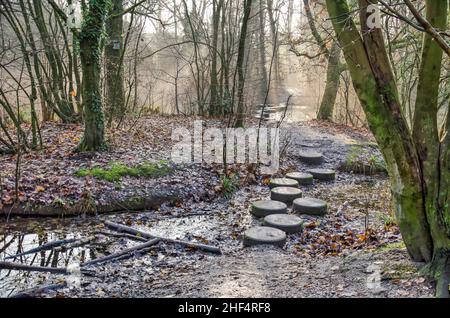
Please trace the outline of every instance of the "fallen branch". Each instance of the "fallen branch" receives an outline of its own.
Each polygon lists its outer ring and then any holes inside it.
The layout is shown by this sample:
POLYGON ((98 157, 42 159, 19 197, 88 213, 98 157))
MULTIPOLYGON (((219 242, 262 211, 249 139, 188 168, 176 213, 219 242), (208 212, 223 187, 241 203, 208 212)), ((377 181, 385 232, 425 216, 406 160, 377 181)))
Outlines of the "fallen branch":
POLYGON ((76 248, 81 247, 90 243, 95 239, 92 237, 87 238, 81 239, 67 245, 60 246, 54 249, 54 251, 65 251, 76 248))
POLYGON ((97 234, 102 234, 102 235, 115 237, 122 238, 127 238, 133 240, 142 242, 146 242, 148 240, 144 238, 134 235, 133 235, 126 233, 116 233, 104 231, 98 231, 97 234))
MULTIPOLYGON (((141 254, 139 255, 144 255, 148 253, 153 250, 154 250, 155 246, 150 246, 152 247, 148 247, 137 251, 135 252, 141 254)), ((127 259, 135 255, 133 254, 126 254, 124 255, 116 258, 115 257, 113 261, 121 261, 127 259)))
MULTIPOLYGON (((10 262, 4 261, 0 261, 0 270, 12 270, 27 271, 42 272, 46 272, 54 274, 62 274, 67 275, 72 274, 72 272, 66 268, 50 267, 34 266, 21 264, 10 262)), ((90 275, 94 272, 81 269, 81 273, 84 274, 90 275)))
POLYGON ((98 258, 87 262, 81 265, 84 267, 113 260, 126 255, 130 255, 137 251, 147 248, 156 244, 161 240, 158 238, 154 238, 145 243, 137 245, 133 247, 127 248, 119 252, 111 254, 107 256, 98 258))
POLYGON ((43 286, 40 286, 33 288, 28 289, 17 293, 11 296, 8 297, 10 298, 33 298, 40 294, 48 292, 48 291, 60 289, 67 287, 67 283, 65 281, 64 283, 47 285, 43 286))
POLYGON ((14 259, 25 255, 37 253, 41 251, 52 249, 55 247, 75 242, 78 239, 63 239, 65 240, 61 240, 49 242, 40 246, 21 253, 16 254, 11 256, 5 257, 5 259, 14 259))
POLYGON ((152 239, 157 238, 163 241, 178 244, 208 252, 219 254, 221 254, 220 248, 214 246, 208 245, 189 242, 173 239, 156 236, 144 231, 139 230, 123 225, 119 224, 109 221, 105 221, 105 224, 110 228, 119 232, 124 232, 135 235, 143 237, 148 239, 152 239))

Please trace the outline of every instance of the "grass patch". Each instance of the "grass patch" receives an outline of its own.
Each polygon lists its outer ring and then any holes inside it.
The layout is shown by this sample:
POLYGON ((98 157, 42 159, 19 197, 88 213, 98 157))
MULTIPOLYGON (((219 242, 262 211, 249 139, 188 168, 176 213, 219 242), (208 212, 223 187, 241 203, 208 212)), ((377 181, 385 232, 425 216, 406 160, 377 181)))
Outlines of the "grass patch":
POLYGON ((381 221, 383 222, 384 226, 388 227, 391 226, 397 226, 398 224, 395 218, 392 214, 382 214, 380 217, 381 221))
POLYGON ((222 176, 221 179, 221 186, 224 197, 229 198, 230 198, 233 193, 237 191, 239 187, 239 183, 237 178, 234 176, 229 177, 227 176, 222 176))
POLYGON ((352 146, 347 156, 344 164, 340 168, 341 170, 346 171, 352 171, 356 173, 361 173, 370 175, 379 172, 386 172, 386 166, 384 160, 378 156, 372 153, 373 149, 371 147, 367 147, 360 145, 352 146))
POLYGON ((97 167, 90 169, 80 169, 75 172, 75 176, 79 177, 83 177, 90 176, 100 179, 112 182, 116 182, 120 181, 122 177, 128 176, 135 177, 156 178, 164 176, 170 173, 172 169, 166 161, 162 160, 155 163, 146 162, 138 166, 130 167, 120 162, 115 162, 110 164, 109 168, 104 169, 104 168, 97 167))

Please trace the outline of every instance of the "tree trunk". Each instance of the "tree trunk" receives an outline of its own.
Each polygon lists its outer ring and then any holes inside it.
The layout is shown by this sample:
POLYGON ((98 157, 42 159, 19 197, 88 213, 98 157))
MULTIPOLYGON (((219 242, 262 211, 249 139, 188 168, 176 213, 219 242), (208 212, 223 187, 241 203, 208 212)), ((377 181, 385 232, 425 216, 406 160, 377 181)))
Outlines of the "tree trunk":
POLYGON ((236 118, 235 125, 237 127, 243 127, 244 115, 245 110, 244 107, 244 95, 245 75, 244 64, 246 44, 248 23, 250 16, 252 4, 252 0, 245 0, 244 7, 244 14, 241 27, 236 66, 238 75, 238 89, 237 93, 238 101, 236 118))
MULTIPOLYGON (((448 186, 449 174, 448 165, 444 164, 444 160, 448 162, 448 146, 440 141, 437 119, 438 107, 438 100, 443 51, 437 43, 429 33, 424 33, 421 62, 419 70, 419 79, 413 125, 413 137, 417 146, 421 167, 424 204, 433 244, 433 257, 432 268, 433 274, 443 280, 439 280, 442 286, 442 281, 446 281, 447 287, 440 286, 436 289, 439 296, 449 296, 448 284, 450 265, 449 261, 450 239, 450 221, 449 190, 448 186)), ((426 19, 437 29, 445 29, 447 25, 447 19, 448 1, 426 0, 426 19)))
POLYGON ((263 103, 265 99, 266 92, 268 85, 268 78, 266 64, 266 58, 265 35, 265 19, 264 0, 260 0, 259 3, 259 60, 260 68, 259 68, 261 80, 261 98, 260 102, 263 103))
POLYGON ((45 55, 49 63, 50 74, 49 75, 49 84, 51 88, 51 93, 59 110, 58 114, 64 122, 76 122, 77 120, 74 108, 70 101, 64 88, 64 82, 63 63, 61 54, 58 49, 54 46, 53 39, 54 34, 52 35, 49 33, 45 19, 41 0, 33 1, 34 13, 32 16, 39 32, 44 49, 45 55))
POLYGON ((120 117, 124 111, 125 100, 124 93, 123 68, 122 57, 124 47, 123 34, 123 15, 119 13, 123 11, 123 0, 113 0, 111 9, 109 12, 109 16, 106 21, 107 38, 105 48, 105 86, 106 90, 105 99, 106 108, 110 114, 108 120, 108 126, 111 125, 113 117, 120 117))
POLYGON ((212 43, 212 48, 211 52, 212 56, 210 77, 211 75, 211 82, 210 86, 211 94, 209 110, 209 115, 216 115, 218 112, 218 104, 219 100, 218 93, 218 82, 217 59, 218 38, 219 30, 219 26, 221 11, 223 4, 224 0, 213 0, 213 9, 212 22, 213 26, 212 43))
POLYGON ((342 70, 341 66, 340 61, 341 50, 337 41, 334 41, 331 48, 329 55, 327 70, 326 86, 319 109, 317 117, 318 119, 323 120, 332 121, 334 108, 339 87, 341 70, 342 70))
POLYGON ((320 49, 321 53, 324 54, 328 61, 327 70, 326 86, 319 110, 317 115, 318 119, 332 121, 335 102, 339 87, 340 79, 340 75, 343 68, 340 62, 341 49, 337 41, 333 41, 331 49, 328 49, 326 43, 317 29, 314 16, 310 6, 309 0, 303 0, 304 9, 312 35, 320 49))
MULTIPOLYGON (((422 63, 419 73, 421 86, 418 91, 415 127, 411 135, 402 112, 394 77, 385 48, 382 29, 369 29, 367 25, 367 12, 361 9, 361 36, 351 16, 346 0, 327 0, 328 11, 345 56, 356 92, 365 111, 369 126, 377 140, 386 162, 391 180, 396 213, 402 235, 408 250, 414 260, 428 262, 433 275, 438 281, 437 295, 448 297, 448 284, 445 288, 449 272, 450 226, 448 187, 449 181, 449 151, 448 122, 446 125, 447 133, 441 142, 436 137, 437 128, 431 127, 435 124, 436 108, 433 104, 437 98, 437 91, 442 55, 438 53, 436 44, 425 33, 422 57, 422 63)), ((447 1, 426 0, 429 21, 438 26, 446 26, 447 1)), ((360 8, 365 8, 376 0, 359 0, 360 8)))
POLYGON ((79 151, 97 151, 105 149, 104 132, 104 118, 100 87, 100 41, 108 7, 108 0, 90 0, 88 8, 85 8, 84 16, 85 16, 79 36, 80 46, 80 56, 82 68, 82 94, 85 128, 83 137, 77 149, 79 151))

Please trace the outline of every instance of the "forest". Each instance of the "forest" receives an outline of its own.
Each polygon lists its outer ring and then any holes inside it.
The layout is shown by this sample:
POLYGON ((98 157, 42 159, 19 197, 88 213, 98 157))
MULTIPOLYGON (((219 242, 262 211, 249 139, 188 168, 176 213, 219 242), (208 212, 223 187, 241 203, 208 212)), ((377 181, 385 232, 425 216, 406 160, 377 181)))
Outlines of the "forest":
POLYGON ((0 0, 0 298, 113 298, 450 298, 450 0, 0 0))

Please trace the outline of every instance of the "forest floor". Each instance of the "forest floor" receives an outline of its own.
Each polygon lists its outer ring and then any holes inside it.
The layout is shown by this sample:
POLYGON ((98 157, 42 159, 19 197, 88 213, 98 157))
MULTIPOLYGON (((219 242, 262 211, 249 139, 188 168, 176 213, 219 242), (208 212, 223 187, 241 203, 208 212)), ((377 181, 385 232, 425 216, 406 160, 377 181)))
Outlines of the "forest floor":
MULTIPOLYGON (((310 167, 297 160, 299 149, 312 149, 323 153, 326 161, 320 166, 339 170, 335 182, 316 182, 313 186, 302 188, 304 195, 326 200, 329 205, 328 214, 322 218, 302 216, 305 226, 303 233, 290 235, 283 249, 264 246, 246 248, 242 247, 242 233, 251 226, 261 224, 249 212, 250 202, 269 197, 268 177, 254 172, 248 165, 232 166, 239 189, 233 193, 223 186, 221 179, 222 167, 214 165, 200 165, 173 167, 170 162, 171 129, 183 125, 192 128, 193 118, 153 116, 134 123, 129 130, 121 129, 109 133, 110 151, 89 156, 72 153, 81 135, 80 126, 48 124, 42 129, 47 147, 43 152, 24 154, 21 159, 20 208, 11 209, 15 194, 14 179, 17 156, 0 156, 2 178, 1 209, 4 218, 0 222, 0 261, 7 257, 50 241, 67 238, 93 238, 86 245, 66 250, 47 251, 20 257, 14 261, 30 265, 69 267, 138 244, 127 239, 113 237, 107 234, 102 221, 110 220, 148 231, 152 234, 214 245, 221 248, 223 255, 214 255, 162 242, 146 254, 91 267, 95 275, 82 276, 76 272, 67 276, 51 274, 0 270, 0 297, 8 297, 20 291, 38 286, 67 282, 67 287, 42 293, 42 297, 429 297, 434 295, 432 285, 417 273, 420 266, 409 259, 392 213, 388 178, 381 171, 381 158, 369 132, 315 121, 284 124, 282 131, 283 141, 287 146, 281 161, 280 175, 290 171, 304 171, 310 167), (120 177, 105 175, 109 179, 81 176, 80 172, 99 167, 108 170, 114 163, 134 167, 149 163, 154 165, 149 174, 120 177), (17 217, 12 214, 27 215, 34 211, 43 211, 46 216, 53 212, 79 210, 79 201, 90 201, 78 217, 32 218, 17 217), (141 196, 150 197, 158 191, 158 204, 141 210, 128 199, 141 196), (170 167, 164 175, 154 174, 153 168, 170 167), (123 213, 103 214, 112 206, 123 213)), ((206 126, 222 126, 219 121, 208 120, 206 126)))

